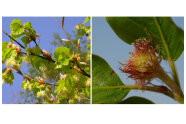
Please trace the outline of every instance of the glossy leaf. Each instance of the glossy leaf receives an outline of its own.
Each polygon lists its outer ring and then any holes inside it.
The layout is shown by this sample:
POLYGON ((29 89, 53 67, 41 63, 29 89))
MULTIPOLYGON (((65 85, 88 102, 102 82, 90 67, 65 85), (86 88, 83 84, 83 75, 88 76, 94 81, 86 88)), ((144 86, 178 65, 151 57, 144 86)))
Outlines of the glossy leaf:
POLYGON ((133 97, 130 97, 121 102, 120 104, 153 104, 155 103, 145 98, 136 96, 131 96, 133 97))
MULTIPOLYGON (((182 53, 184 49, 184 34, 183 30, 176 26, 170 17, 106 17, 106 19, 108 23, 120 39, 124 41, 129 44, 133 43, 137 39, 141 37, 152 38, 154 46, 158 45, 161 50, 160 53, 163 57, 165 59, 167 59, 167 54, 164 46, 162 41, 162 37, 160 35, 160 30, 161 30, 162 33, 169 50, 171 58, 175 61, 176 60, 177 60, 182 53), (159 31, 158 27, 160 27, 160 29, 159 31)), ((159 51, 157 48, 157 52, 159 51)))
POLYGON ((120 102, 128 93, 130 91, 127 89, 95 89, 97 88, 105 86, 120 86, 124 85, 116 73, 115 72, 114 74, 112 69, 106 61, 100 57, 96 55, 92 55, 92 83, 93 87, 92 96, 92 102, 97 104, 98 103, 104 103, 111 104, 120 102))

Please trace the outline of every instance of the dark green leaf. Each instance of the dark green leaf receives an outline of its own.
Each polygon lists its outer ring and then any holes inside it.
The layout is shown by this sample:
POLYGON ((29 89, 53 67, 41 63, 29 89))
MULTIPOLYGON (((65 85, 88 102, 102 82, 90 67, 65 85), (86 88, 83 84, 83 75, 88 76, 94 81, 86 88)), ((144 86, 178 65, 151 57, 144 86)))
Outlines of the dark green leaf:
POLYGON ((130 97, 121 102, 120 104, 153 104, 155 103, 145 98, 136 96, 131 96, 133 97, 130 97))
POLYGON ((141 37, 145 37, 147 38, 151 37, 153 40, 154 46, 159 45, 161 49, 160 54, 164 57, 162 58, 167 59, 167 54, 160 35, 160 30, 159 32, 158 27, 160 27, 160 29, 167 44, 170 54, 171 57, 174 61, 177 60, 182 53, 184 49, 184 34, 183 30, 176 26, 170 17, 106 17, 106 19, 109 24, 114 31, 117 35, 118 37, 124 41, 129 44, 133 43, 137 39, 141 37), (156 22, 157 20, 157 24, 156 22), (150 37, 149 35, 150 33, 150 37))
POLYGON ((120 102, 128 93, 130 91, 127 89, 95 89, 93 88, 97 88, 105 86, 120 86, 124 85, 120 79, 115 72, 114 74, 112 69, 105 60, 100 57, 96 55, 92 55, 92 82, 93 86, 92 97, 92 103, 104 103, 111 104, 120 102))

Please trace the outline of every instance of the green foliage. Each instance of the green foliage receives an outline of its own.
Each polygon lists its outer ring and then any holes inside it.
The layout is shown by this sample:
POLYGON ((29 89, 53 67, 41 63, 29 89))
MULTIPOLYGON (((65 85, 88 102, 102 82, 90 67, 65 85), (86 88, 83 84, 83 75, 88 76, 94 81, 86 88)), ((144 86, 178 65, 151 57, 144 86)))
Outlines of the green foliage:
POLYGON ((104 86, 120 86, 124 85, 120 79, 117 75, 118 74, 114 73, 112 69, 105 60, 100 57, 96 55, 92 55, 92 82, 93 86, 92 97, 92 102, 95 103, 110 103, 108 104, 118 103, 128 94, 129 90, 127 89, 95 89, 93 88, 98 88, 104 86))
MULTIPOLYGON (((21 25, 21 20, 16 19, 12 21, 10 25, 10 29, 11 33, 10 36, 14 38, 15 39, 16 39, 23 35, 24 33, 24 29, 22 23, 21 25)), ((13 40, 12 41, 13 43, 13 40)))
POLYGON ((10 85, 12 85, 13 84, 14 76, 12 72, 11 70, 11 72, 7 72, 7 68, 6 68, 2 70, 2 81, 3 85, 5 82, 10 85))
POLYGON ((23 28, 29 31, 29 33, 33 34, 34 33, 36 32, 34 31, 30 22, 27 22, 23 24, 23 28))
POLYGON ((119 103, 122 104, 155 104, 153 102, 145 98, 140 97, 136 96, 131 96, 133 97, 130 97, 119 103))
POLYGON ((10 58, 13 52, 13 49, 12 48, 8 48, 8 46, 7 48, 8 42, 2 42, 2 60, 5 61, 10 58))
POLYGON ((162 38, 159 30, 158 28, 159 26, 162 33, 168 47, 170 54, 171 58, 175 61, 177 60, 182 53, 184 49, 184 34, 183 30, 176 26, 170 17, 106 17, 106 19, 108 23, 120 39, 129 44, 133 43, 137 39, 141 37, 149 38, 153 38, 152 39, 154 45, 160 47, 157 50, 158 53, 160 48, 160 55, 165 59, 167 59, 167 55, 166 50, 163 44, 162 38), (157 20, 157 24, 156 22, 157 20))
POLYGON ((91 31, 91 27, 90 26, 86 26, 81 24, 79 24, 75 27, 75 31, 76 30, 78 35, 83 36, 84 35, 88 35, 91 31))
MULTIPOLYGON (((25 78, 22 82, 21 86, 23 90, 20 94, 23 99, 24 97, 24 103, 48 103, 46 104, 53 103, 61 104, 68 103, 74 104, 81 103, 90 103, 90 79, 80 73, 80 69, 74 69, 74 66, 78 66, 74 62, 75 53, 80 56, 78 58, 78 64, 82 61, 85 63, 90 63, 90 56, 89 51, 83 51, 80 46, 81 55, 77 49, 78 44, 77 43, 78 39, 82 39, 82 44, 85 43, 86 45, 81 45, 85 48, 87 48, 87 41, 83 36, 85 35, 87 28, 83 29, 79 28, 74 31, 75 35, 75 39, 71 39, 71 43, 67 42, 64 43, 59 36, 57 37, 60 42, 56 43, 57 48, 55 50, 53 56, 46 51, 42 51, 40 47, 33 42, 36 42, 36 37, 39 37, 34 30, 30 22, 23 23, 22 25, 20 20, 15 19, 11 22, 10 29, 11 27, 11 32, 10 36, 15 39, 20 38, 25 47, 24 49, 20 48, 16 45, 12 43, 4 42, 2 44, 2 49, 3 59, 5 66, 12 68, 15 72, 23 76, 25 78), (21 66, 22 62, 25 62, 29 68, 28 73, 30 74, 26 75, 21 71, 21 66), (30 47, 31 40, 32 42, 36 46, 30 47), (77 32, 82 32, 81 37, 77 32), (27 48, 28 43, 29 43, 29 48, 27 48)), ((13 84, 14 77, 13 75, 12 70, 7 72, 5 67, 3 70, 3 82, 6 82, 8 84, 13 84)), ((80 65, 81 68, 86 71, 90 71, 90 64, 85 65, 80 65)), ((90 51, 90 44, 89 49, 90 51)))
POLYGON ((59 47, 55 49, 54 53, 54 57, 56 61, 60 61, 63 60, 68 59, 68 54, 69 56, 70 49, 66 47, 59 47))
POLYGON ((87 16, 89 17, 86 17, 83 24, 87 23, 91 18, 92 17, 87 16))
POLYGON ((25 47, 26 48, 27 48, 28 40, 29 42, 29 37, 27 36, 25 36, 21 38, 21 41, 24 43, 25 47))

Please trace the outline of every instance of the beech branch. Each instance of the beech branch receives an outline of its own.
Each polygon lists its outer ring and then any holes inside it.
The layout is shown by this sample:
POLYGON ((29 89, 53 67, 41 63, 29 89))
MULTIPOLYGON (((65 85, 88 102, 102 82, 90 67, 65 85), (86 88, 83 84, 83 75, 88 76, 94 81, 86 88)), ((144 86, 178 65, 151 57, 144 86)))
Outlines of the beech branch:
MULTIPOLYGON (((37 82, 41 84, 48 85, 58 86, 58 84, 53 83, 41 82, 37 80, 32 78, 29 76, 24 74, 19 70, 14 69, 8 66, 7 67, 12 69, 10 70, 12 70, 20 75, 22 75, 25 79, 30 80, 37 82)), ((2 63, 5 64, 4 62, 2 63)), ((5 65, 5 66, 6 66, 7 65, 5 65)))
POLYGON ((85 72, 79 65, 76 58, 75 60, 74 58, 74 61, 77 66, 77 68, 75 65, 74 69, 75 69, 81 73, 82 74, 90 78, 90 75, 85 72))
POLYGON ((9 34, 4 31, 2 32, 9 37, 11 39, 17 43, 18 45, 24 49, 26 48, 16 40, 9 35, 9 34))

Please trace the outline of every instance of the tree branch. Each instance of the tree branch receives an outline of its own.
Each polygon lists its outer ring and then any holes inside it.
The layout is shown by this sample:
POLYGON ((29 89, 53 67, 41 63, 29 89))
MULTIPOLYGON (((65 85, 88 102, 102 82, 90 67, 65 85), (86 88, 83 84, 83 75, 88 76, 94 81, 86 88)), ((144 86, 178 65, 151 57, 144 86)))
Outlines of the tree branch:
MULTIPOLYGON (((56 62, 52 59, 47 58, 43 56, 32 54, 28 54, 30 55, 39 57, 43 59, 45 59, 54 63, 56 62)), ((26 55, 28 53, 21 52, 21 53, 26 55)))
POLYGON ((4 31, 2 32, 9 37, 11 39, 17 43, 18 45, 24 49, 25 49, 25 47, 13 38, 7 33, 4 31))
POLYGON ((76 58, 75 60, 74 58, 75 64, 76 64, 78 68, 76 69, 77 68, 73 68, 75 69, 82 74, 90 78, 90 75, 85 72, 79 65, 76 58))
MULTIPOLYGON (((27 75, 23 74, 20 70, 16 70, 8 66, 7 67, 12 69, 10 70, 12 70, 20 75, 22 75, 25 79, 30 80, 32 80, 41 84, 48 85, 58 86, 58 84, 53 83, 41 82, 35 79, 34 79, 27 75)), ((5 64, 4 62, 2 63, 5 64)), ((5 65, 5 66, 6 66, 7 65, 5 65)))

